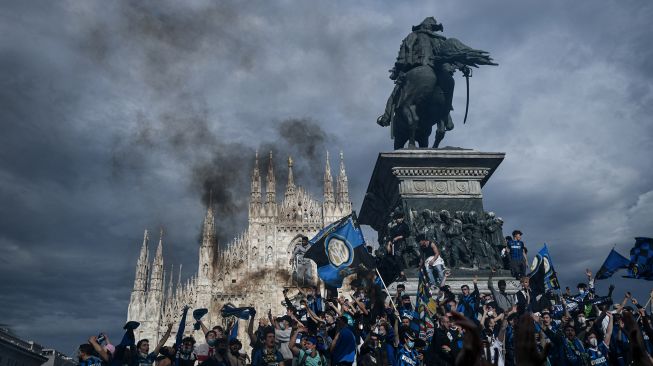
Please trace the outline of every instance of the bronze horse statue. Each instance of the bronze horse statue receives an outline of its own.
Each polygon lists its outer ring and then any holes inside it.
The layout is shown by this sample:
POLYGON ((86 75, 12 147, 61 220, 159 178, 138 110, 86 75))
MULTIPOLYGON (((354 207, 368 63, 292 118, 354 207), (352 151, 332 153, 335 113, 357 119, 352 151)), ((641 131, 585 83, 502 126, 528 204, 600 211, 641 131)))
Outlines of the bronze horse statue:
POLYGON ((390 125, 395 149, 403 148, 408 141, 408 148, 415 148, 416 144, 424 148, 428 147, 428 140, 434 126, 437 126, 433 148, 437 148, 447 132, 453 129, 454 125, 450 115, 454 86, 453 72, 460 70, 466 78, 467 90, 467 103, 464 117, 466 122, 469 100, 469 77, 471 77, 471 67, 482 65, 497 65, 486 51, 474 49, 453 38, 446 38, 438 34, 443 28, 434 18, 428 17, 418 26, 413 27, 413 32, 402 43, 401 49, 390 78, 395 81, 396 85, 388 101, 384 115, 377 119, 377 123, 382 126, 390 125))

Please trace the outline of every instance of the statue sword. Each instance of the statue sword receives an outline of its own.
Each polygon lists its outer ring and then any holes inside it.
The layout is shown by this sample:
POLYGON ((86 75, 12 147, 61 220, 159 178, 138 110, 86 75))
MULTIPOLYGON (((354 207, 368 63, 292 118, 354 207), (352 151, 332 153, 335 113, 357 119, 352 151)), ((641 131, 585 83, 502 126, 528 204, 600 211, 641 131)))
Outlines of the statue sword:
POLYGON ((468 66, 464 66, 460 69, 461 71, 465 77, 466 81, 466 104, 464 120, 463 125, 464 123, 465 125, 468 114, 469 102, 469 79, 471 76, 471 71, 472 71, 468 66))

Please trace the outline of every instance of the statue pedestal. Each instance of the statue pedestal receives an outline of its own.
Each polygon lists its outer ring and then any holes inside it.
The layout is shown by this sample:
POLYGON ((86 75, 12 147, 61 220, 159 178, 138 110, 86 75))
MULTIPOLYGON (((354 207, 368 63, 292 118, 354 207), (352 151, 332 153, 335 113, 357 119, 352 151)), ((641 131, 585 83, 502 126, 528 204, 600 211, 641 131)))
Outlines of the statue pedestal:
POLYGON ((384 232, 392 211, 399 206, 406 213, 411 208, 419 211, 423 209, 457 211, 483 211, 481 189, 505 157, 505 153, 492 153, 456 148, 444 148, 442 149, 403 149, 379 154, 358 218, 360 223, 370 226, 378 232, 384 232))
MULTIPOLYGON (((489 294, 488 280, 490 273, 487 271, 475 270, 477 271, 465 271, 453 270, 451 275, 444 284, 449 286, 452 292, 457 295, 462 294, 461 286, 466 285, 473 291, 473 280, 475 276, 478 276, 477 286, 481 294, 489 294)), ((418 275, 415 269, 406 271, 407 279, 405 282, 394 282, 388 286, 389 293, 394 295, 398 284, 404 284, 406 289, 406 294, 412 296, 416 296, 418 287, 418 275)), ((493 286, 498 291, 498 281, 503 280, 506 282, 506 293, 510 294, 514 294, 520 290, 521 286, 518 280, 511 276, 509 271, 500 271, 493 276, 493 286)))
MULTIPOLYGON (((380 248, 384 247, 389 238, 389 232, 394 224, 392 217, 393 212, 402 212, 410 230, 410 235, 405 242, 404 257, 406 263, 414 263, 417 250, 416 235, 421 232, 437 244, 448 268, 453 272, 447 283, 457 294, 462 284, 471 285, 475 275, 479 276, 478 288, 483 292, 487 292, 487 280, 490 268, 501 268, 499 252, 505 245, 502 230, 502 220, 484 211, 482 189, 504 158, 505 154, 497 152, 482 152, 466 149, 448 147, 440 149, 403 149, 379 154, 358 218, 359 223, 371 226, 378 233, 380 248)), ((500 270, 495 275, 495 280, 506 279, 509 292, 516 292, 520 284, 506 271, 500 270)), ((411 269, 406 269, 409 280, 406 284, 408 293, 417 289, 417 279, 411 269)))

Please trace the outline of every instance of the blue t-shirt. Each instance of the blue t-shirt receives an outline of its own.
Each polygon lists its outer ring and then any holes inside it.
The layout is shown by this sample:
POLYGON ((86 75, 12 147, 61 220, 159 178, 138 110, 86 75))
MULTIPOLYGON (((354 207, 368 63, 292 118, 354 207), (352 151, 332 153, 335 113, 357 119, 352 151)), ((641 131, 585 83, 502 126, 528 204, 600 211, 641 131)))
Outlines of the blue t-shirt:
POLYGON ((344 328, 340 330, 337 342, 332 353, 332 363, 345 362, 354 362, 356 354, 356 339, 354 333, 348 328, 344 328))
POLYGON ((401 347, 397 355, 397 366, 419 366, 418 353, 414 349, 408 350, 405 347, 401 347))
POLYGON ((100 366, 102 365, 102 361, 100 358, 93 356, 91 356, 87 359, 79 362, 79 366, 100 366))
POLYGON ((263 348, 257 350, 254 354, 252 361, 252 366, 272 366, 277 365, 284 360, 282 354, 276 349, 272 352, 268 352, 263 348))
POLYGON ((608 355, 609 351, 607 347, 604 342, 598 344, 597 348, 593 348, 591 347, 587 349, 587 354, 589 355, 590 361, 592 366, 609 366, 608 359, 608 355))
POLYGON ((524 243, 520 240, 518 241, 512 240, 509 242, 511 257, 514 260, 521 260, 523 259, 524 249, 524 243))

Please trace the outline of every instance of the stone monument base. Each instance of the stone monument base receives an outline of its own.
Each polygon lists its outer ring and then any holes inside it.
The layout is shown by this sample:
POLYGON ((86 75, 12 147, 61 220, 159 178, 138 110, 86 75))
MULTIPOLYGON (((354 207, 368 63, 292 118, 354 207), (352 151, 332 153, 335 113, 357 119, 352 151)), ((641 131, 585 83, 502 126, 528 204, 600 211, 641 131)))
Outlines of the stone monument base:
MULTIPOLYGON (((486 270, 462 269, 453 269, 451 274, 447 279, 445 285, 448 285, 453 293, 457 295, 462 294, 461 286, 468 285, 473 292, 473 281, 476 275, 478 278, 477 286, 481 294, 491 294, 488 285, 488 280, 491 272, 486 270)), ((396 293, 397 284, 404 284, 406 288, 406 293, 412 297, 417 295, 418 285, 418 274, 417 270, 411 269, 406 271, 407 280, 395 282, 388 286, 391 295, 396 293)), ((519 291, 521 287, 519 281, 510 275, 510 271, 500 270, 492 277, 494 287, 498 290, 498 280, 504 280, 507 286, 505 291, 509 294, 514 294, 519 291)))

